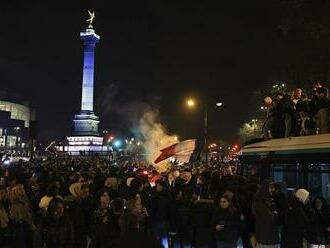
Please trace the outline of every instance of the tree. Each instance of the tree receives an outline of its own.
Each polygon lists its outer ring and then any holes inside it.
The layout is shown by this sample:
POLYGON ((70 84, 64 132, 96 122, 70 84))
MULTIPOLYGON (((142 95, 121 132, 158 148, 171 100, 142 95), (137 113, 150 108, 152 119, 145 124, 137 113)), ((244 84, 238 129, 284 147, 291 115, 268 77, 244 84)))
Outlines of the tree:
POLYGON ((238 133, 240 137, 242 142, 245 142, 256 138, 260 138, 262 135, 262 130, 263 122, 257 119, 254 119, 250 122, 243 123, 243 125, 239 128, 238 133))
POLYGON ((250 107, 251 105, 250 115, 251 121, 248 121, 242 124, 238 131, 238 134, 241 140, 241 142, 245 142, 253 139, 262 137, 262 130, 263 124, 266 118, 267 112, 267 108, 264 103, 264 98, 268 96, 273 97, 280 93, 284 93, 288 92, 291 87, 289 87, 284 83, 275 83, 274 85, 270 86, 260 89, 255 90, 251 98, 250 107))

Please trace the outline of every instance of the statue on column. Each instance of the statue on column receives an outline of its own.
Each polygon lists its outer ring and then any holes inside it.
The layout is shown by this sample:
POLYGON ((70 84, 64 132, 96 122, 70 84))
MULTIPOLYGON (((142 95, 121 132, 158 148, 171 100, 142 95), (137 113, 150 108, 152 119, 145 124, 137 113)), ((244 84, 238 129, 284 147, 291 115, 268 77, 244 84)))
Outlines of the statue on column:
POLYGON ((88 15, 89 13, 90 18, 85 21, 88 22, 89 22, 88 28, 91 29, 93 29, 93 25, 92 24, 95 18, 95 11, 92 12, 88 10, 88 15))

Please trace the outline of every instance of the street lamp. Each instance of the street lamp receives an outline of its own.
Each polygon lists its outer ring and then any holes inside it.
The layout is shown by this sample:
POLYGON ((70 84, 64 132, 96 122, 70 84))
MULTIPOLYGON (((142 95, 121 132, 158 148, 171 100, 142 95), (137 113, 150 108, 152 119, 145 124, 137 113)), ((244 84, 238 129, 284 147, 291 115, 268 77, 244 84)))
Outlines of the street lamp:
MULTIPOLYGON (((204 139, 206 150, 205 154, 206 164, 208 164, 208 148, 207 144, 208 138, 208 105, 206 102, 204 105, 203 116, 204 114, 204 139)), ((196 101, 192 98, 188 98, 186 102, 186 103, 189 108, 193 108, 195 105, 196 101)), ((218 108, 223 106, 223 103, 221 102, 215 102, 217 103, 212 103, 218 108)))
POLYGON ((195 106, 195 100, 192 98, 188 98, 190 99, 187 99, 186 103, 189 108, 191 108, 195 106))
MULTIPOLYGON (((205 144, 207 147, 208 137, 208 107, 207 102, 204 107, 204 134, 205 144)), ((223 103, 221 102, 217 102, 216 101, 215 106, 219 108, 223 106, 223 103)), ((208 165, 208 149, 206 149, 205 157, 206 159, 206 165, 208 165)))

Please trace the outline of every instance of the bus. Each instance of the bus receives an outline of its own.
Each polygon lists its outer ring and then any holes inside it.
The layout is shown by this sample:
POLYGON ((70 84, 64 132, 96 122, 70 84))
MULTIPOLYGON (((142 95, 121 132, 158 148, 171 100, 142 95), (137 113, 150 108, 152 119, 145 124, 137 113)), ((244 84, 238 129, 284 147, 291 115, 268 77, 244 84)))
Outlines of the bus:
POLYGON ((238 155, 239 166, 239 170, 242 175, 247 175, 251 169, 255 170, 260 179, 271 179, 276 182, 283 182, 289 191, 300 188, 304 188, 308 190, 312 196, 322 196, 330 200, 330 134, 321 134, 319 135, 304 136, 274 139, 258 142, 244 146, 240 151, 238 155))

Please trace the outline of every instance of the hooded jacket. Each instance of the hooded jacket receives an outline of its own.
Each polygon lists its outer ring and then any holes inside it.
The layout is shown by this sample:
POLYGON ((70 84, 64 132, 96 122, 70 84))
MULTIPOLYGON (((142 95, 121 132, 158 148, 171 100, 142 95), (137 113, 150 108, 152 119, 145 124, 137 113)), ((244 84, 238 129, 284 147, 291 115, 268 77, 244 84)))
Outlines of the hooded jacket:
POLYGON ((309 224, 309 219, 307 213, 306 207, 297 197, 293 196, 288 203, 288 207, 285 214, 283 230, 282 231, 282 248, 299 248, 303 247, 303 240, 304 234, 309 224))
POLYGON ((279 232, 279 217, 277 211, 276 205, 274 201, 269 192, 270 181, 265 181, 256 196, 252 206, 252 210, 255 217, 256 233, 256 239, 258 243, 265 245, 272 245, 280 243, 279 232))
POLYGON ((214 236, 216 240, 225 241, 223 242, 230 243, 236 243, 238 240, 242 230, 243 223, 240 218, 241 214, 238 210, 234 208, 230 209, 223 209, 219 208, 215 210, 211 223, 212 223, 212 227, 211 227, 214 232, 214 236), (220 225, 224 225, 224 228, 220 231, 215 231, 215 227, 219 224, 220 225))

